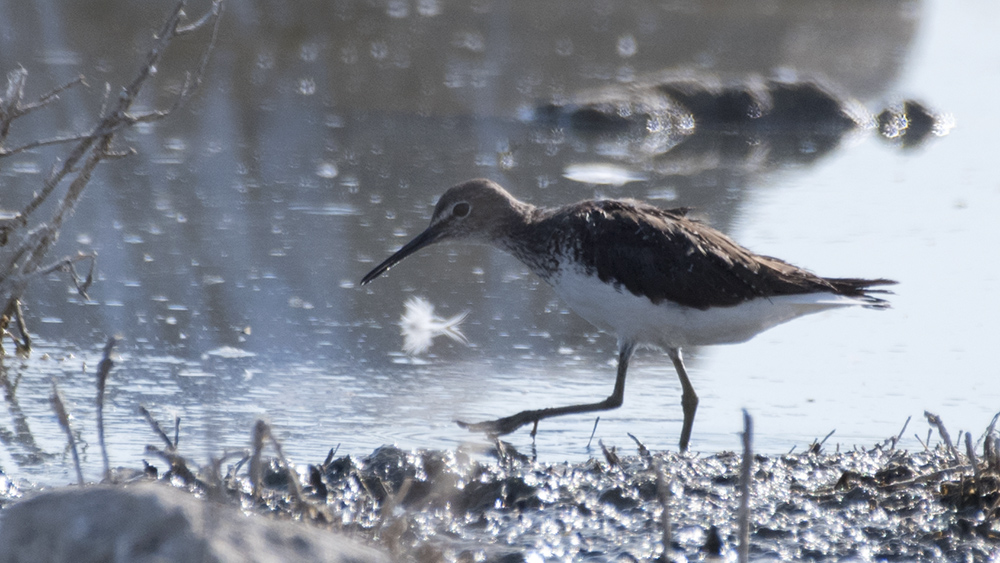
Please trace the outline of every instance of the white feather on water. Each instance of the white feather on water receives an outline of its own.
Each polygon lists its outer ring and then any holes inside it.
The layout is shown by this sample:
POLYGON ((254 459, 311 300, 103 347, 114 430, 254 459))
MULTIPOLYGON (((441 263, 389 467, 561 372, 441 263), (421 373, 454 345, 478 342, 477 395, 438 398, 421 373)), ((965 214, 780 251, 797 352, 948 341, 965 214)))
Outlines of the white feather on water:
POLYGON ((403 351, 410 355, 418 355, 427 351, 433 343, 434 338, 443 335, 455 341, 468 345, 468 341, 458 328, 470 311, 465 311, 446 320, 435 315, 434 306, 424 298, 413 296, 404 303, 405 310, 400 319, 401 334, 404 338, 403 351))
POLYGON ((621 186, 627 183, 646 180, 647 176, 643 173, 634 171, 614 164, 596 163, 585 163, 571 164, 565 167, 563 177, 578 182, 599 185, 621 186))

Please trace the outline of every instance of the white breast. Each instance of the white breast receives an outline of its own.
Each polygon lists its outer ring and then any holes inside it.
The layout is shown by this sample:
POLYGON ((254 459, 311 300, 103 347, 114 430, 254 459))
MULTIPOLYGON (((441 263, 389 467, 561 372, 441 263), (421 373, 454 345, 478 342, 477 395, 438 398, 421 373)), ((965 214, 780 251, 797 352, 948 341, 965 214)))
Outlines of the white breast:
POLYGON ((861 300, 829 293, 816 293, 753 299, 734 306, 712 307, 706 310, 683 306, 667 301, 655 304, 645 297, 636 296, 624 288, 618 289, 591 276, 571 268, 563 270, 548 280, 560 297, 578 314, 600 328, 616 334, 620 339, 670 348, 743 342, 772 327, 804 315, 832 308, 865 304, 861 300))

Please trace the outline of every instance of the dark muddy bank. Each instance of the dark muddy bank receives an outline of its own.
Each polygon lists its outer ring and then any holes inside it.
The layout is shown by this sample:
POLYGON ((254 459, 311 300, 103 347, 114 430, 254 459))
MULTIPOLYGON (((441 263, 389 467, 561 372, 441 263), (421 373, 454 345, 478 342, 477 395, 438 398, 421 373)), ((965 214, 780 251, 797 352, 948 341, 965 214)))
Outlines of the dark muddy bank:
MULTIPOLYGON (((500 443, 494 452, 406 451, 386 445, 363 457, 330 455, 323 463, 296 468, 292 478, 280 456, 269 458, 251 454, 229 465, 224 477, 212 465, 199 470, 178 455, 164 456, 172 466, 114 474, 128 489, 153 480, 274 520, 295 520, 300 526, 334 532, 376 547, 401 561, 662 561, 665 523, 671 560, 702 560, 716 554, 735 559, 741 455, 725 452, 709 456, 649 452, 640 446, 638 455, 616 455, 613 451, 584 463, 536 463, 500 443)), ((1000 554, 1000 458, 997 454, 998 439, 992 430, 963 454, 945 441, 924 451, 909 452, 895 447, 896 440, 849 451, 825 451, 816 443, 804 453, 753 457, 750 490, 750 557, 756 560, 984 561, 1000 554)), ((4 480, 3 505, 37 493, 28 486, 4 480)), ((259 446, 268 433, 257 432, 259 446)))

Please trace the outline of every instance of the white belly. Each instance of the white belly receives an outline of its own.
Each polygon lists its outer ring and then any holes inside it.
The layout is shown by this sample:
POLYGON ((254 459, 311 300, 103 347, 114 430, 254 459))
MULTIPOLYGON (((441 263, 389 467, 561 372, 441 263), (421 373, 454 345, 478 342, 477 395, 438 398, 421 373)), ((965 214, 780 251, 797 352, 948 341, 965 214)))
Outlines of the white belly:
POLYGON ((560 275, 550 280, 556 292, 576 313, 600 328, 616 334, 620 339, 670 348, 743 342, 768 329, 798 317, 828 309, 846 306, 863 305, 864 301, 828 293, 817 293, 753 299, 734 306, 714 307, 705 310, 664 302, 655 305, 647 298, 634 295, 623 288, 621 291, 595 277, 564 270, 560 275))

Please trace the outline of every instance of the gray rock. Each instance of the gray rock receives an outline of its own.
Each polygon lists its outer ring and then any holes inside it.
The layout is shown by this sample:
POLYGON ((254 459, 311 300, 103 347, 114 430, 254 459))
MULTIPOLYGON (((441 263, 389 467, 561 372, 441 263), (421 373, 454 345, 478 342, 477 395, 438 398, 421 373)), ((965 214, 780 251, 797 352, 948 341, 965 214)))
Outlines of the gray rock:
POLYGON ((246 515, 235 507, 198 499, 187 493, 162 485, 143 484, 124 487, 98 486, 64 489, 43 493, 5 508, 0 513, 0 563, 72 562, 77 563, 100 562, 261 562, 388 562, 388 556, 336 533, 305 524, 274 520, 263 516, 246 515))

